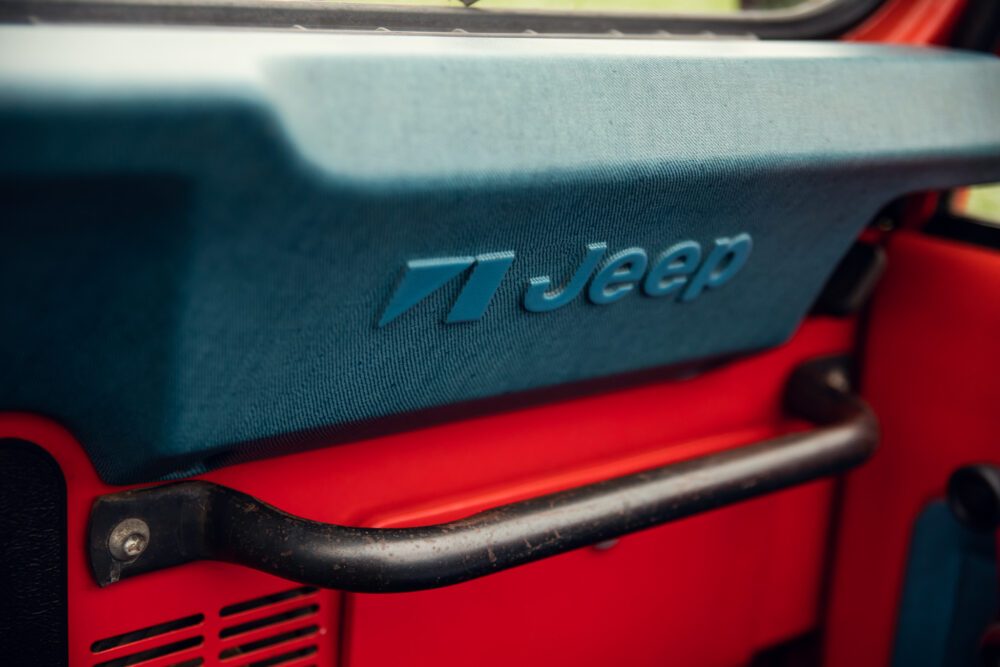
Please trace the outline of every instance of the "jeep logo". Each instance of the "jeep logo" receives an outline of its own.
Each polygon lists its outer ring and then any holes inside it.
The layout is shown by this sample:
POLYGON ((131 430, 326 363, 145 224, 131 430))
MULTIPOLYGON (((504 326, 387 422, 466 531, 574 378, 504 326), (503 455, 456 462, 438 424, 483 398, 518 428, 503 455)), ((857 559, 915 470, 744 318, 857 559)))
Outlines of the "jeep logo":
MULTIPOLYGON (((532 312, 550 311, 568 304, 586 288, 587 299, 594 304, 603 305, 620 300, 638 288, 648 297, 661 297, 673 294, 680 302, 691 302, 707 289, 720 287, 733 278, 747 260, 752 247, 750 234, 742 233, 730 238, 718 238, 709 252, 705 255, 700 244, 692 240, 677 243, 661 253, 651 263, 645 249, 634 247, 616 252, 606 257, 608 246, 604 243, 588 244, 583 259, 567 282, 560 287, 553 287, 552 278, 547 275, 530 278, 523 299, 523 308, 532 312)), ((515 258, 513 250, 463 257, 447 257, 408 261, 402 278, 377 326, 384 326, 451 280, 471 269, 467 280, 444 320, 448 324, 475 321, 482 317, 515 258)))

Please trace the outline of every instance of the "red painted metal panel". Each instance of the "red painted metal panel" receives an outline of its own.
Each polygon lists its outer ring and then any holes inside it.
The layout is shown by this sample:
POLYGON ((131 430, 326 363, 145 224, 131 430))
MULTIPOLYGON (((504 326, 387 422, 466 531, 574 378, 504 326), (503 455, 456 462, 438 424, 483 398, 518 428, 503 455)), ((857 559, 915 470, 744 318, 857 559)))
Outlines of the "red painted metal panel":
MULTIPOLYGON (((587 549, 445 590, 393 596, 352 596, 347 607, 344 664, 469 664, 470 656, 481 662, 540 662, 545 655, 587 664, 614 658, 638 665, 677 659, 683 664, 739 664, 757 648, 795 635, 815 626, 830 499, 829 483, 821 482, 629 537, 607 551, 587 549)), ((318 520, 378 526, 419 524, 455 518, 492 506, 751 442, 803 426, 781 416, 779 397, 789 370, 801 360, 849 350, 853 334, 852 322, 818 318, 806 323, 790 344, 684 381, 668 381, 222 469, 203 476, 257 496, 285 510, 318 520)), ((94 496, 116 490, 99 481, 78 444, 66 430, 35 415, 0 415, 0 436, 32 440, 52 452, 67 476, 69 504, 69 600, 71 665, 89 665, 182 638, 203 636, 203 644, 149 663, 147 667, 170 664, 191 656, 204 656, 207 665, 249 663, 243 654, 220 662, 220 652, 288 629, 317 624, 323 629, 313 637, 291 639, 282 649, 315 643, 318 652, 302 664, 335 664, 342 595, 328 590, 310 594, 319 606, 314 615, 243 636, 219 638, 220 632, 237 621, 220 615, 223 606, 294 588, 295 584, 237 566, 215 563, 192 564, 97 588, 89 574, 84 547, 87 515, 94 496), (93 641, 199 613, 206 617, 196 626, 95 655, 90 649, 93 641)), ((272 646, 253 652, 254 659, 283 652, 272 646)), ((268 613, 295 607, 301 600, 276 603, 268 613)), ((269 615, 255 610, 245 618, 269 615)))
MULTIPOLYGON (((144 667, 164 667, 200 655, 207 665, 240 665, 313 645, 317 652, 284 663, 368 667, 403 664, 620 664, 739 665, 755 652, 815 628, 818 623, 832 491, 830 482, 817 483, 624 538, 608 550, 585 549, 458 586, 413 594, 377 596, 320 591, 231 615, 220 614, 226 605, 294 589, 295 584, 237 566, 201 562, 98 589, 89 574, 84 549, 87 514, 93 497, 119 489, 101 483, 70 433, 38 416, 0 414, 0 436, 33 440, 54 454, 68 480, 70 664, 91 665, 184 639, 203 637, 198 645, 143 662, 144 667), (181 629, 98 652, 91 651, 93 641, 195 614, 205 618, 181 629), (226 627, 312 606, 308 614, 221 638, 226 627), (282 644, 253 647, 255 643, 294 629, 307 629, 282 644)), ((804 358, 849 350, 852 344, 852 323, 814 319, 786 346, 683 382, 665 382, 217 470, 205 476, 312 519, 377 526, 416 525, 448 520, 501 504, 765 438, 798 426, 781 418, 778 400, 787 371, 804 358)), ((883 422, 884 444, 871 463, 849 478, 837 547, 825 657, 831 667, 887 664, 912 520, 927 501, 940 496, 951 468, 972 460, 1000 460, 996 450, 1000 314, 1000 253, 901 232, 890 241, 890 267, 874 306, 867 343, 865 392, 883 422)), ((966 1, 890 0, 847 39, 922 44, 945 44, 966 1)))
POLYGON ((816 624, 831 485, 824 481, 626 537, 607 549, 584 549, 450 588, 411 594, 348 595, 345 666, 366 667, 397 665, 665 665, 743 665, 757 649, 804 633, 816 624))
POLYGON ((919 45, 948 45, 954 27, 967 4, 967 0, 889 0, 863 23, 845 36, 846 40, 855 41, 881 42, 919 45))
POLYGON ((883 443, 870 462, 848 477, 838 538, 825 661, 831 667, 883 667, 889 660, 913 521, 929 501, 942 498, 949 474, 962 463, 987 461, 1000 463, 1000 402, 1000 252, 900 231, 888 243, 889 268, 876 294, 867 335, 863 392, 882 422, 883 443))

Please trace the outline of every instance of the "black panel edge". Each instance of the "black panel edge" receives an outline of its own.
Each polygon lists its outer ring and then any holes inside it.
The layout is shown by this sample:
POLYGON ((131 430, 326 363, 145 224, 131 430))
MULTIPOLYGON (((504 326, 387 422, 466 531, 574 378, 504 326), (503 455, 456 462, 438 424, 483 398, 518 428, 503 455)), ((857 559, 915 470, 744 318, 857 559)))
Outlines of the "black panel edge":
MULTIPOLYGON (((923 231, 929 235, 973 245, 1000 250, 1000 228, 991 224, 973 219, 954 215, 944 210, 939 210, 932 219, 928 222, 923 231)), ((948 206, 947 200, 951 198, 945 196, 943 206, 948 206)))
POLYGON ((335 3, 318 0, 279 2, 263 0, 166 0, 143 1, 129 0, 0 0, 0 22, 27 24, 52 23, 79 23, 181 25, 371 31, 500 34, 594 35, 631 36, 750 36, 766 39, 816 39, 834 37, 855 26, 877 9, 884 0, 835 0, 819 6, 777 11, 748 11, 732 15, 693 15, 582 13, 543 11, 508 11, 475 8, 423 7, 335 3))
POLYGON ((0 438, 0 560, 4 569, 0 575, 0 648, 5 666, 67 665, 69 661, 68 640, 67 495, 65 476, 55 459, 43 448, 31 442, 16 438, 0 438))
POLYGON ((988 52, 994 52, 1000 49, 1000 3, 995 0, 971 0, 955 27, 951 42, 953 47, 988 52))

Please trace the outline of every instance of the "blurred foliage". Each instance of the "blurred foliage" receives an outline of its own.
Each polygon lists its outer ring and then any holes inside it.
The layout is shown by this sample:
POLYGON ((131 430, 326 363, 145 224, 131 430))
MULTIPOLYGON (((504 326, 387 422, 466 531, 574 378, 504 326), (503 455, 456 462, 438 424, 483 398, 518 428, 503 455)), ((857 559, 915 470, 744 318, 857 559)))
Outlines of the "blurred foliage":
POLYGON ((1000 183, 976 186, 966 188, 960 194, 955 212, 969 217, 996 224, 1000 224, 1000 183))

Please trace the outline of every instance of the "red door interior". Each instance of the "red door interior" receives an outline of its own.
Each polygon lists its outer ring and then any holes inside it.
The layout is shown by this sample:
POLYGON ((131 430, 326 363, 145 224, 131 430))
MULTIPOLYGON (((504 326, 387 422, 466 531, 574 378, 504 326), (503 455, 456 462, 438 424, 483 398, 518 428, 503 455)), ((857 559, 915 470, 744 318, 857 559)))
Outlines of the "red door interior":
MULTIPOLYGON (((977 238, 944 239, 937 192, 909 195, 885 210, 861 235, 885 251, 886 271, 862 310, 837 317, 814 309, 786 343, 720 363, 678 370, 507 409, 453 415, 415 428, 342 442, 340 437, 299 452, 190 471, 178 477, 210 481, 246 493, 305 519, 348 526, 402 528, 451 522, 496 507, 805 431, 810 425, 781 410, 786 381, 798 365, 817 358, 851 357, 859 370, 856 387, 881 422, 880 448, 868 463, 843 476, 820 479, 477 579, 429 591, 373 594, 324 589, 227 563, 200 560, 99 587, 89 561, 91 508, 97 497, 162 482, 115 486, 99 477, 71 423, 20 409, 0 413, 0 439, 28 441, 49 453, 65 480, 66 640, 69 664, 102 667, 284 666, 483 665, 824 665, 839 667, 892 664, 901 633, 900 617, 916 521, 930 504, 943 499, 951 472, 968 463, 1000 463, 994 435, 1000 430, 1000 346, 1000 251, 977 238)), ((845 40, 952 46, 982 2, 887 0, 843 36, 845 40)))

